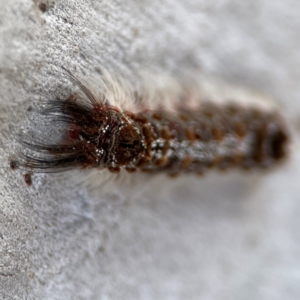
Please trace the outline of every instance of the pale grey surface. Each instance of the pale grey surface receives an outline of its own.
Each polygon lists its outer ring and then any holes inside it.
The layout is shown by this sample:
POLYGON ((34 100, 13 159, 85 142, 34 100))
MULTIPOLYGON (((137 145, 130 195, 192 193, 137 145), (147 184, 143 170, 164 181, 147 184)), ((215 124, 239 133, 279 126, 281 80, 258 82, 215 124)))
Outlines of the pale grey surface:
POLYGON ((194 0, 134 1, 87 1, 83 0, 49 1, 50 7, 44 14, 38 8, 38 1, 26 0, 0 0, 0 8, 0 221, 0 296, 5 299, 275 299, 300 299, 300 254, 299 239, 300 189, 298 181, 300 164, 298 135, 300 104, 300 33, 299 2, 295 0, 279 1, 198 1, 194 0), (268 174, 248 176, 234 174, 226 176, 210 175, 204 178, 184 177, 174 181, 160 177, 147 184, 147 190, 130 201, 121 196, 122 190, 115 189, 109 195, 97 190, 92 192, 82 184, 75 172, 62 174, 34 175, 34 185, 28 189, 23 180, 22 172, 10 170, 7 166, 8 158, 13 154, 15 134, 31 113, 25 110, 30 106, 38 106, 39 101, 64 92, 56 79, 45 71, 49 63, 63 65, 79 74, 94 74, 98 66, 103 65, 133 79, 140 69, 163 70, 176 74, 182 70, 195 66, 222 79, 271 94, 286 113, 295 133, 292 155, 288 163, 268 174))

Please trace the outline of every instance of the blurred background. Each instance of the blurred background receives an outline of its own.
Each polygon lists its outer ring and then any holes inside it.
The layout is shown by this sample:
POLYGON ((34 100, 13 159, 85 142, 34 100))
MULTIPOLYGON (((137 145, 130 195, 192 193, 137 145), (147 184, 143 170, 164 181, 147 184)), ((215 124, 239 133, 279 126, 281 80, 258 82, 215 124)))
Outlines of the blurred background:
POLYGON ((257 0, 246 2, 231 0, 209 1, 199 0, 127 1, 111 0, 0 0, 0 242, 0 294, 2 299, 222 299, 299 299, 300 295, 300 219, 299 153, 300 73, 300 3, 295 0, 277 1, 257 0), (196 68, 210 83, 213 91, 218 89, 220 82, 233 92, 237 89, 270 98, 286 118, 292 137, 290 157, 286 163, 269 172, 243 174, 236 172, 208 174, 204 177, 182 176, 174 180, 161 175, 150 180, 142 177, 137 192, 132 193, 126 188, 113 181, 92 188, 86 177, 101 181, 102 173, 90 174, 76 170, 58 174, 34 174, 31 188, 25 184, 22 171, 11 171, 7 163, 14 154, 17 134, 26 123, 41 101, 65 95, 69 88, 60 78, 49 73, 49 65, 62 65, 84 78, 98 73, 101 65, 134 81, 143 70, 175 76, 196 68))

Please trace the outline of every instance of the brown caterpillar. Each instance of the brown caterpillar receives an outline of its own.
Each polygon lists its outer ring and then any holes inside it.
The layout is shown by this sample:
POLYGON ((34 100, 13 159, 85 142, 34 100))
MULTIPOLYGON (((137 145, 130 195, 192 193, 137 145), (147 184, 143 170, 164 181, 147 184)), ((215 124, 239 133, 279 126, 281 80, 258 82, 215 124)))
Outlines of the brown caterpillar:
POLYGON ((233 103, 220 105, 211 103, 199 103, 198 107, 188 105, 188 95, 179 94, 172 109, 159 105, 154 109, 145 105, 146 101, 142 99, 141 93, 137 92, 128 93, 135 110, 119 104, 123 102, 118 98, 119 90, 115 90, 110 96, 109 89, 114 88, 109 82, 109 74, 103 75, 102 82, 102 92, 97 96, 69 72, 65 70, 72 82, 76 84, 80 92, 69 97, 66 101, 54 100, 48 102, 42 113, 53 118, 54 122, 59 122, 65 124, 66 132, 62 141, 58 144, 21 140, 25 149, 30 149, 31 154, 24 154, 20 165, 38 172, 54 172, 76 167, 87 168, 107 169, 114 173, 124 169, 129 172, 134 172, 138 170, 151 173, 164 172, 172 176, 182 173, 193 173, 202 174, 206 169, 217 168, 221 169, 234 168, 249 169, 270 167, 285 158, 287 151, 288 134, 284 123, 278 113, 273 111, 267 111, 253 107, 244 107, 233 103))

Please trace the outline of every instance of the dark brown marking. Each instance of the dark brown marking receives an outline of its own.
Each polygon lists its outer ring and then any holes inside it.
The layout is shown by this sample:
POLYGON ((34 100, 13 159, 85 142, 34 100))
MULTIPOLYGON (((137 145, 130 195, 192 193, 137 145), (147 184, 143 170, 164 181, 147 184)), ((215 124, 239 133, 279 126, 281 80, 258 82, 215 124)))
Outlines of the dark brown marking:
POLYGON ((24 180, 27 185, 30 186, 32 185, 32 179, 31 174, 27 173, 24 175, 24 180))
POLYGON ((132 168, 126 167, 125 170, 129 173, 134 173, 138 170, 136 168, 132 168))
POLYGON ((120 171, 120 167, 108 167, 108 170, 112 173, 119 173, 120 171))
POLYGON ((163 155, 166 155, 170 147, 170 141, 168 140, 166 140, 163 147, 162 152, 163 155))
POLYGON ((192 128, 188 127, 187 129, 186 127, 185 135, 186 133, 186 138, 191 141, 195 141, 196 140, 196 136, 194 130, 193 132, 192 128))
POLYGON ((179 114, 179 118, 183 121, 185 122, 188 121, 189 117, 185 114, 179 114))
POLYGON ((19 165, 19 162, 14 160, 10 161, 10 168, 14 170, 18 169, 19 165))
POLYGON ((186 157, 182 159, 181 167, 185 170, 189 169, 190 165, 191 167, 192 161, 192 160, 190 156, 186 156, 186 157))
POLYGON ((138 113, 134 116, 134 120, 139 123, 148 123, 148 119, 147 116, 141 113, 138 113))
POLYGON ((163 140, 167 140, 171 139, 172 135, 169 129, 170 128, 168 128, 165 126, 164 125, 161 129, 160 135, 161 133, 161 138, 165 139, 163 140))
POLYGON ((247 129, 245 124, 240 121, 239 123, 235 124, 235 129, 236 133, 239 138, 243 138, 245 137, 247 133, 247 129))
POLYGON ((161 121, 163 118, 162 114, 159 112, 155 112, 153 113, 152 114, 152 118, 157 119, 155 120, 161 121))
POLYGON ((154 140, 154 137, 152 132, 152 128, 150 124, 145 124, 142 128, 142 132, 144 136, 145 141, 147 145, 151 144, 154 140))
POLYGON ((285 157, 286 149, 285 149, 288 138, 287 134, 283 131, 282 130, 278 130, 275 134, 272 135, 270 139, 270 143, 272 154, 271 154, 274 159, 276 160, 280 160, 285 157))
POLYGON ((144 155, 137 161, 136 165, 138 168, 142 168, 149 164, 149 163, 151 160, 151 156, 148 156, 144 155))
POLYGON ((154 165, 158 167, 162 167, 166 165, 168 161, 166 157, 164 156, 159 159, 155 161, 154 165))
POLYGON ((73 140, 78 140, 79 138, 79 130, 75 129, 71 129, 70 131, 69 129, 68 137, 73 140))
POLYGON ((122 165, 127 165, 135 159, 140 153, 142 148, 141 139, 139 134, 136 129, 136 128, 131 125, 128 125, 121 128, 116 136, 115 151, 115 159, 117 164, 122 165))
POLYGON ((46 3, 42 2, 40 3, 39 3, 38 7, 42 13, 46 12, 47 8, 47 7, 46 3))
POLYGON ((221 142, 223 139, 225 135, 223 130, 218 126, 213 126, 212 128, 212 132, 213 136, 216 141, 221 142))

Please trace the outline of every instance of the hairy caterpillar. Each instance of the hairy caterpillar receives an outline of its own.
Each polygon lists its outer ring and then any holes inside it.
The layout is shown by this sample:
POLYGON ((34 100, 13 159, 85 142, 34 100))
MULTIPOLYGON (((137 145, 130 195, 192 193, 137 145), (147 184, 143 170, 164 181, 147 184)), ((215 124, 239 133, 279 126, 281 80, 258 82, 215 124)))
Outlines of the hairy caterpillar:
POLYGON ((65 127, 65 132, 61 141, 56 144, 27 139, 22 139, 23 148, 29 150, 17 164, 23 167, 29 168, 37 172, 55 172, 76 167, 87 168, 107 169, 111 172, 115 173, 123 169, 129 172, 134 172, 138 170, 151 173, 164 172, 172 176, 182 173, 194 173, 201 174, 208 169, 214 168, 225 169, 234 167, 243 169, 262 168, 271 166, 285 158, 287 151, 288 134, 284 123, 276 111, 268 111, 253 107, 249 107, 231 103, 221 105, 207 102, 198 102, 191 104, 189 93, 183 89, 173 96, 172 107, 158 101, 154 105, 141 91, 133 90, 126 91, 125 84, 113 85, 113 79, 109 73, 104 72, 99 83, 100 91, 97 95, 68 71, 64 69, 69 78, 79 89, 79 93, 71 94, 66 101, 56 100, 50 100, 41 111, 42 115, 52 118, 52 122, 63 123, 65 127), (126 98, 126 106, 123 98, 126 98))

